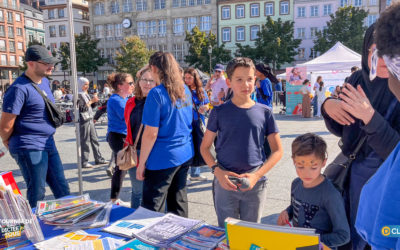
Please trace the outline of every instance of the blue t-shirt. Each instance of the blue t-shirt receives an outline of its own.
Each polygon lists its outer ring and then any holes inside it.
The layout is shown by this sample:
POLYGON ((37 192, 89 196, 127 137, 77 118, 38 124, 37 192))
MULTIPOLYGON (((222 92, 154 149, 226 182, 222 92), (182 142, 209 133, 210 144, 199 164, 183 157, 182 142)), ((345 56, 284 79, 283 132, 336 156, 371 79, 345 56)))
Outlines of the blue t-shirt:
POLYGON ((275 85, 275 91, 282 91, 282 84, 283 83, 279 82, 275 85))
MULTIPOLYGON (((205 99, 202 101, 200 101, 197 95, 197 94, 196 90, 191 90, 192 96, 193 97, 194 105, 195 105, 197 110, 202 106, 203 106, 209 103, 208 95, 207 94, 205 90, 204 91, 204 95, 205 99)), ((193 107, 193 120, 197 121, 198 120, 198 116, 196 111, 193 107)), ((200 117, 201 118, 203 122, 205 122, 205 118, 204 115, 199 113, 200 117)))
POLYGON ((233 104, 232 100, 212 109, 207 125, 207 129, 217 134, 216 152, 218 163, 229 170, 239 174, 247 172, 261 165, 266 159, 263 146, 267 136, 273 133, 278 133, 279 131, 275 122, 271 109, 264 105, 257 103, 253 106, 249 108, 240 108, 233 104))
POLYGON ((112 132, 123 134, 127 135, 127 128, 124 117, 124 111, 128 98, 123 98, 117 94, 112 94, 107 103, 108 126, 108 128, 107 133, 112 132))
POLYGON ((146 168, 150 170, 158 170, 170 168, 178 166, 184 163, 192 158, 194 153, 193 149, 192 134, 191 136, 193 113, 192 102, 190 90, 185 85, 185 100, 177 100, 174 106, 172 103, 167 91, 163 84, 162 84, 152 89, 151 89, 147 97, 143 112, 142 123, 149 126, 159 128, 158 135, 154 145, 146 163, 146 168))
MULTIPOLYGON (((20 150, 52 150, 55 148, 55 144, 53 136, 56 130, 49 118, 44 100, 43 98, 31 84, 33 82, 23 74, 14 81, 14 82, 5 93, 2 109, 5 112, 17 115, 11 136, 9 140, 9 149, 11 153, 15 153, 20 150)), ((43 78, 41 84, 37 85, 47 96, 50 100, 54 102, 54 98, 50 88, 50 83, 47 78, 43 78)))
POLYGON ((256 88, 257 96, 257 101, 270 107, 272 107, 272 96, 273 98, 272 86, 270 81, 268 78, 264 78, 266 79, 260 81, 260 88, 256 88))

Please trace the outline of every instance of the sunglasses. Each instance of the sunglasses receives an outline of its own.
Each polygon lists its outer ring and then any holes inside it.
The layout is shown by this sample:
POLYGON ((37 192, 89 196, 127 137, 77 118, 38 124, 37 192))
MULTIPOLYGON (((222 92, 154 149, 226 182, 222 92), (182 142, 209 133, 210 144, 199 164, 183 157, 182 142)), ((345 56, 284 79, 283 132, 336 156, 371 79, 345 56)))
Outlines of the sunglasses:
POLYGON ((35 61, 38 63, 46 66, 48 67, 52 66, 50 67, 54 67, 54 64, 42 62, 43 61, 35 61))

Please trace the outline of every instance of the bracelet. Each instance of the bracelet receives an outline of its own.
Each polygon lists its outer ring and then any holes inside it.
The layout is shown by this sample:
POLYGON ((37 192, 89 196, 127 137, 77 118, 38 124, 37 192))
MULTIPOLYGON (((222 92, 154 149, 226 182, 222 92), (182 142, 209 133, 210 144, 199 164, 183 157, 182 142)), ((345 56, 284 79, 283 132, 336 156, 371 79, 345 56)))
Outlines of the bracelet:
POLYGON ((211 170, 212 174, 214 174, 216 168, 218 167, 219 169, 220 165, 218 164, 216 164, 211 167, 212 171, 211 170))

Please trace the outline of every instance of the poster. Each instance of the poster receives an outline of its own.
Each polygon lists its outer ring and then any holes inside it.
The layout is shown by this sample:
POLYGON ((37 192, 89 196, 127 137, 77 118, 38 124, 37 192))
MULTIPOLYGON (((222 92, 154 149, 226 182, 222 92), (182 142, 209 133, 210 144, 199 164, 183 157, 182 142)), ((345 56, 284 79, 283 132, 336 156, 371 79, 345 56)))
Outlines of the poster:
POLYGON ((333 94, 334 91, 336 86, 342 86, 345 78, 351 75, 351 72, 345 71, 347 72, 339 71, 332 71, 330 72, 320 72, 312 73, 311 75, 311 79, 310 79, 312 83, 315 83, 318 76, 322 76, 322 80, 324 83, 324 87, 326 87, 326 90, 333 94))
POLYGON ((300 91, 302 87, 302 85, 298 85, 286 84, 286 115, 301 115, 302 113, 302 100, 303 96, 300 91))
POLYGON ((288 67, 290 68, 286 68, 286 79, 290 84, 295 85, 302 85, 303 82, 306 78, 307 80, 307 71, 306 67, 288 67))

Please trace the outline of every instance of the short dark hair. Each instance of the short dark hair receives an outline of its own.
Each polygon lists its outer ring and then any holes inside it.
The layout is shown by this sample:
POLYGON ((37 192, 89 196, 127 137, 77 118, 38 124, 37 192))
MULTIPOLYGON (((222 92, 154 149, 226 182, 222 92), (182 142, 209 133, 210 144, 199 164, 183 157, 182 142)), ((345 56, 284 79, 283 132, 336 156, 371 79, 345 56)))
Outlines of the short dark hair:
POLYGON ((228 78, 229 79, 231 80, 235 70, 239 67, 253 68, 255 71, 255 66, 253 62, 250 58, 244 57, 238 57, 236 58, 235 58, 230 61, 229 62, 227 66, 226 71, 228 78))
POLYGON ((328 159, 327 158, 327 145, 323 138, 313 133, 307 133, 297 137, 293 142, 292 145, 292 157, 309 155, 313 154, 318 158, 322 160, 328 159))
POLYGON ((375 42, 377 46, 379 56, 386 55, 390 57, 393 57, 400 54, 400 3, 394 3, 381 14, 376 24, 374 38, 375 38, 375 42))
POLYGON ((357 66, 353 66, 352 68, 351 66, 351 72, 354 73, 352 72, 358 71, 359 68, 357 66))

